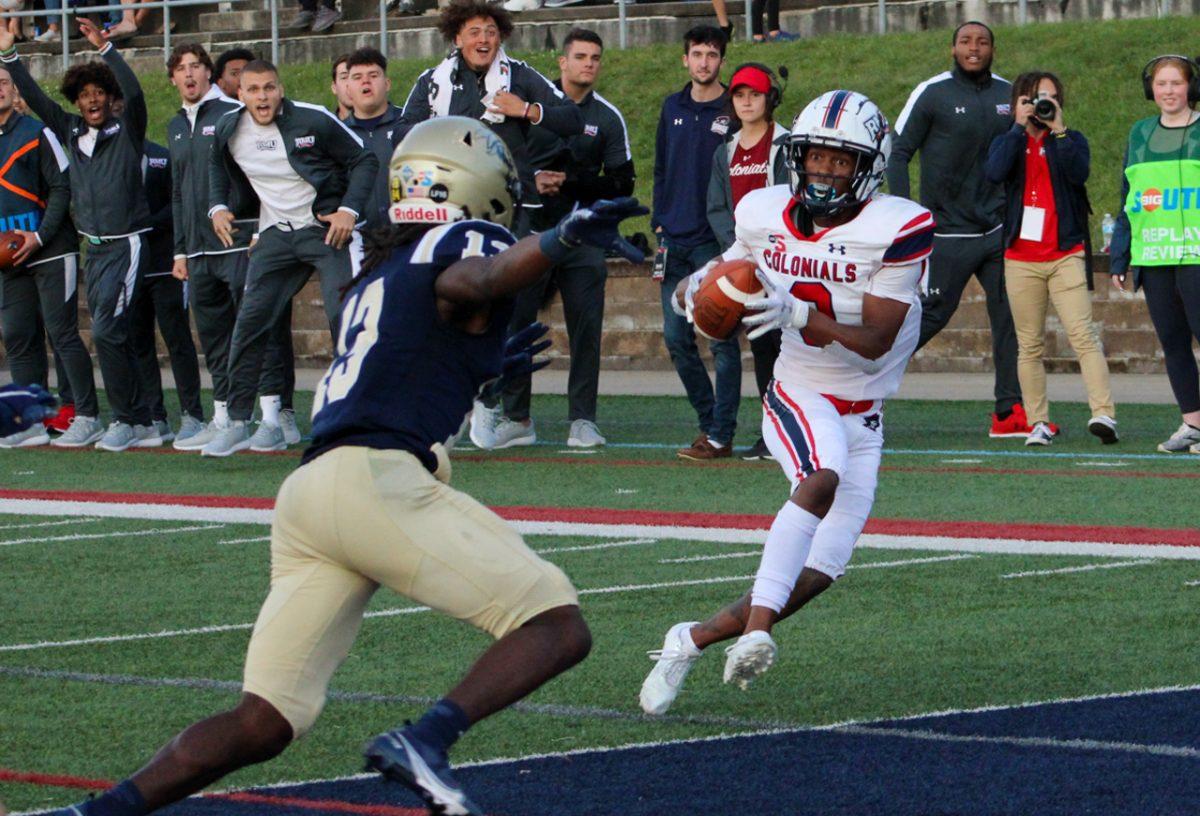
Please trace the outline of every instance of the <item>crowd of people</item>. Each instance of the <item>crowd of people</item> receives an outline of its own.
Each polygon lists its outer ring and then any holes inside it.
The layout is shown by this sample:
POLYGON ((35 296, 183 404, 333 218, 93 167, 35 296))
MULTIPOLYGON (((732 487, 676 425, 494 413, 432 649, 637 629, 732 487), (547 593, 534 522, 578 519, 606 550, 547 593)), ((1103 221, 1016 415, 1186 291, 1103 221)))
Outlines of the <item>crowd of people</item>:
MULTIPOLYGON (((461 115, 485 122, 511 150, 521 180, 513 228, 517 237, 546 230, 571 209, 633 193, 633 153, 622 113, 595 90, 603 69, 603 42, 595 32, 577 28, 565 38, 554 81, 504 52, 514 21, 502 6, 457 0, 442 8, 438 23, 451 55, 420 75, 400 106, 393 103, 386 57, 370 47, 340 56, 330 66, 335 112, 287 97, 276 68, 240 47, 213 58, 198 44, 178 44, 166 66, 182 107, 169 123, 167 148, 149 142, 142 89, 105 32, 85 19, 78 26, 103 59, 74 66, 61 84, 76 113, 67 112, 45 94, 18 58, 13 34, 0 30, 0 150, 16 157, 7 178, 21 191, 0 190, 0 216, 25 239, 14 266, 3 271, 3 337, 15 383, 48 385, 45 339, 53 353, 63 410, 49 422, 0 439, 2 447, 96 447, 112 451, 166 444, 212 456, 283 449, 302 439, 295 415, 291 299, 316 270, 332 337, 337 340, 340 291, 361 267, 364 235, 385 226, 396 194, 387 181, 392 152, 414 125, 432 118, 461 115), (74 294, 81 240, 87 243, 83 275, 98 361, 113 419, 102 423, 89 354, 79 337, 74 294), (169 425, 158 372, 155 323, 167 350, 178 394, 181 423, 169 425), (193 325, 213 384, 212 408, 202 405, 193 325)), ((953 32, 951 69, 918 84, 894 124, 886 182, 891 195, 909 196, 909 162, 920 159, 920 200, 938 223, 922 301, 920 348, 948 324, 971 277, 977 277, 986 295, 996 374, 989 435, 1048 446, 1060 430, 1050 417, 1043 357, 1047 305, 1053 303, 1080 363, 1092 415, 1086 429, 1108 444, 1119 440, 1107 366, 1091 307, 1087 138, 1065 125, 1065 89, 1054 73, 1022 73, 1012 85, 992 72, 995 38, 988 26, 972 21, 953 32)), ((663 102, 655 142, 652 225, 657 241, 654 276, 661 283, 664 343, 697 418, 698 434, 678 455, 697 462, 733 456, 743 366, 737 337, 711 343, 715 377, 706 370, 690 323, 670 307, 675 286, 734 242, 736 205, 751 191, 789 181, 788 128, 778 120, 787 73, 752 61, 725 72, 726 28, 698 25, 685 38, 683 64, 689 82, 663 102)), ((1197 67, 1189 58, 1168 56, 1148 64, 1143 84, 1161 114, 1135 126, 1113 252, 1114 285, 1144 287, 1183 423, 1160 447, 1174 452, 1200 445, 1200 388, 1190 342, 1200 331, 1186 232, 1149 242, 1132 221, 1167 225, 1187 204, 1137 207, 1142 190, 1169 189, 1168 179, 1129 188, 1129 177, 1161 154, 1188 167, 1197 67)), ((581 246, 518 297, 512 329, 528 324, 551 296, 561 294, 569 339, 569 446, 604 445, 596 416, 606 270, 603 252, 581 246)), ((527 377, 475 404, 469 432, 475 445, 490 450, 537 442, 527 377)), ((750 341, 759 395, 765 399, 781 347, 775 331, 750 341)), ((761 435, 740 452, 746 460, 771 456, 761 435)))

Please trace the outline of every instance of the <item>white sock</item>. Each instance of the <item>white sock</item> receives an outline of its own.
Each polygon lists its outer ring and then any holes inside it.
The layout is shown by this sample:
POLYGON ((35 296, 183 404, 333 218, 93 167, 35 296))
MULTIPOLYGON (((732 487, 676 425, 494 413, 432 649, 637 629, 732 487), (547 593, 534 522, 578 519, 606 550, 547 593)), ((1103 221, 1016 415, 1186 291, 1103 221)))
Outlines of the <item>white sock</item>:
POLYGON ((278 426, 281 406, 281 397, 277 395, 260 397, 260 405, 262 413, 262 421, 267 424, 278 426))
POLYGON ((708 442, 716 449, 721 449, 725 447, 725 445, 715 440, 711 437, 707 437, 708 442))
POLYGON ((820 518, 788 500, 778 512, 769 531, 752 591, 751 605, 768 608, 778 612, 784 608, 793 590, 807 559, 820 518))
POLYGON ((229 424, 229 418, 227 406, 227 402, 214 400, 213 407, 214 405, 213 420, 218 426, 223 426, 229 424))

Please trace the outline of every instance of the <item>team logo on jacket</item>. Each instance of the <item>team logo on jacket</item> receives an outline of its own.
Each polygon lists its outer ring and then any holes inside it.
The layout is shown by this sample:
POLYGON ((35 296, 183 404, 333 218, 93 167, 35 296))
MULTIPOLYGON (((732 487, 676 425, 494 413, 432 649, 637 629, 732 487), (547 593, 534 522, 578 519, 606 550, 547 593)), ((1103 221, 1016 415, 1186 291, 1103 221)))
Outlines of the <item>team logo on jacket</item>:
POLYGON ((109 136, 116 134, 120 129, 120 123, 115 123, 115 124, 106 129, 102 131, 102 135, 109 136))
POLYGON ((996 114, 1003 116, 1007 116, 1011 115, 1011 104, 1006 103, 1004 104, 996 104, 996 114))
POLYGON ((202 136, 214 136, 216 129, 215 125, 208 125, 202 127, 202 136))
POLYGON ((150 168, 166 168, 168 163, 167 158, 149 158, 148 163, 150 168))
POLYGON ((315 136, 309 134, 308 136, 298 137, 294 140, 296 149, 308 148, 314 146, 315 142, 315 136))
POLYGON ((719 135, 724 136, 728 133, 730 126, 730 117, 726 115, 722 115, 715 118, 711 126, 711 131, 719 135))
POLYGON ((590 125, 585 125, 584 132, 585 136, 593 137, 597 136, 599 131, 596 125, 588 124, 590 125))

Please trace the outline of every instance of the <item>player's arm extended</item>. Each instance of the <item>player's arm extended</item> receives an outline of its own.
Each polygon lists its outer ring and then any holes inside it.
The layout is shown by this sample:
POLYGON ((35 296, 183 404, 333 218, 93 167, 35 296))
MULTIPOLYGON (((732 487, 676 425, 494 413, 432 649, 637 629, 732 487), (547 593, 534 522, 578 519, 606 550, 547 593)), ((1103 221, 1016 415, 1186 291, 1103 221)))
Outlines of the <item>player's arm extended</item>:
POLYGON ((812 346, 830 346, 834 343, 868 360, 876 360, 891 350, 911 305, 894 299, 867 294, 863 297, 862 325, 855 326, 839 323, 815 309, 809 311, 807 323, 803 331, 805 341, 812 346))
POLYGON ((554 261, 539 248, 539 235, 530 235, 503 251, 490 257, 468 257, 456 262, 444 270, 436 279, 435 292, 438 298, 460 306, 482 305, 512 296, 538 281, 554 261))

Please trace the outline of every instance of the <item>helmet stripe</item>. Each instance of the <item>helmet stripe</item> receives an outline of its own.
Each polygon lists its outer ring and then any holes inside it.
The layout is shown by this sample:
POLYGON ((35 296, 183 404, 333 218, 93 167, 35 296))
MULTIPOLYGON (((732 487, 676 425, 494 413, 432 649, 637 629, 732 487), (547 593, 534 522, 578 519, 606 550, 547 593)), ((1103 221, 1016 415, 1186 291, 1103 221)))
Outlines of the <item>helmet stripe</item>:
POLYGON ((845 91, 837 91, 833 95, 827 107, 825 117, 822 125, 827 128, 836 128, 845 109, 847 100, 849 96, 849 92, 845 91))

